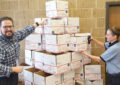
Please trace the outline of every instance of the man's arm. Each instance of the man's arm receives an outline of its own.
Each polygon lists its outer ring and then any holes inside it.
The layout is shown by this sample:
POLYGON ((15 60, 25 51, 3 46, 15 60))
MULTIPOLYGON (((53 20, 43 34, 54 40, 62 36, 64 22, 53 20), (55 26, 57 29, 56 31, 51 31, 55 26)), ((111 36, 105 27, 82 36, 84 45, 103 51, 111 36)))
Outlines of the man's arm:
POLYGON ((5 58, 5 53, 4 49, 0 48, 0 75, 6 75, 4 76, 9 77, 11 73, 12 72, 21 73, 23 68, 22 66, 13 67, 7 66, 1 63, 5 61, 2 60, 5 58))
POLYGON ((19 42, 24 39, 33 32, 34 32, 35 28, 39 26, 40 25, 42 25, 42 27, 46 20, 47 22, 47 19, 45 19, 43 20, 43 21, 36 23, 30 26, 25 27, 24 29, 19 31, 15 32, 15 36, 17 37, 18 42, 19 42))

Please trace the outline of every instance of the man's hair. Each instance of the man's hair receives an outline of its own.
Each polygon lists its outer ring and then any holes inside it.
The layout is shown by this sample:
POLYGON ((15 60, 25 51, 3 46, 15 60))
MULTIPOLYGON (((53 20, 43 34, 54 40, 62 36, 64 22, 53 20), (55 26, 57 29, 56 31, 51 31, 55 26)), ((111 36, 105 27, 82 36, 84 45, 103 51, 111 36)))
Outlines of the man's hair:
POLYGON ((4 16, 6 17, 1 17, 0 20, 0 27, 2 22, 2 21, 6 20, 10 20, 13 24, 13 19, 10 17, 4 16))
POLYGON ((118 39, 120 35, 120 28, 118 27, 112 27, 107 30, 110 30, 112 33, 112 35, 116 35, 118 39))

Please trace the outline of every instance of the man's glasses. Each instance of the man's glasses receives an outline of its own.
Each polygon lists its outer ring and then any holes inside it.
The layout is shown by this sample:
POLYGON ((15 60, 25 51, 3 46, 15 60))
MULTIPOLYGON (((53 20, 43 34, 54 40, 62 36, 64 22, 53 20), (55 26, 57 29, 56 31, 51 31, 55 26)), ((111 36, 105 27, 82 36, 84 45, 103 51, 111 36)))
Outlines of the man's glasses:
POLYGON ((13 28, 15 26, 12 25, 10 26, 3 26, 4 29, 13 28))

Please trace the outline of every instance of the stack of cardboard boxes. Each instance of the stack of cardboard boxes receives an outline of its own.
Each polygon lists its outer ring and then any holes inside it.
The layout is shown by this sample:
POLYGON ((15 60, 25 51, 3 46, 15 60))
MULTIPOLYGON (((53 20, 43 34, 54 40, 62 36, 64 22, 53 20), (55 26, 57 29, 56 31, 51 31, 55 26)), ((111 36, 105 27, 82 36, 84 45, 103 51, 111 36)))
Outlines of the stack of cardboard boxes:
MULTIPOLYGON (((77 51, 84 50, 89 53, 90 53, 90 44, 88 44, 88 39, 87 39, 90 34, 91 33, 79 33, 80 30, 79 25, 79 18, 77 17, 68 17, 68 1, 64 1, 58 0, 56 1, 47 1, 46 4, 46 15, 48 19, 45 23, 44 26, 40 26, 35 29, 35 33, 30 35, 26 38, 26 44, 25 49, 26 47, 25 54, 25 63, 35 68, 29 68, 24 70, 24 77, 25 85, 71 85, 75 85, 75 82, 77 82, 82 85, 89 84, 90 82, 90 80, 85 81, 85 79, 89 78, 91 78, 86 76, 85 72, 84 65, 91 63, 91 59, 86 56, 85 56, 77 51)), ((38 22, 43 21, 41 20, 45 18, 35 18, 35 22, 38 22)), ((92 85, 97 85, 96 82, 94 82, 95 84, 92 85)))

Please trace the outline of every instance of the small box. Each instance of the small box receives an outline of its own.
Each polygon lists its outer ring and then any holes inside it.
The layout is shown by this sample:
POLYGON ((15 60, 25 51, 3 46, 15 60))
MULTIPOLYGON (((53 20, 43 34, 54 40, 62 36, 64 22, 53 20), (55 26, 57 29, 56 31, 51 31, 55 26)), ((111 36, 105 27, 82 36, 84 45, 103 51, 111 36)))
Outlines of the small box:
POLYGON ((53 19, 49 18, 46 23, 44 27, 44 34, 64 34, 65 27, 64 22, 64 20, 59 18, 60 19, 53 19))
POLYGON ((85 65, 85 80, 100 80, 101 78, 101 65, 85 65))
POLYGON ((77 51, 80 50, 78 51, 83 50, 87 50, 89 46, 88 41, 88 36, 91 34, 87 33, 77 33, 71 36, 70 46, 70 49, 73 51, 77 51))
POLYGON ((69 71, 69 72, 62 74, 62 85, 75 85, 75 71, 69 71))
POLYGON ((45 70, 43 69, 44 63, 44 53, 40 52, 34 52, 34 58, 35 68, 42 70, 45 70))
POLYGON ((27 65, 34 66, 34 52, 30 50, 25 50, 25 62, 27 65))
POLYGON ((25 69, 24 72, 24 77, 25 85, 33 85, 34 81, 34 72, 38 72, 40 70, 33 68, 28 68, 30 69, 25 69))
POLYGON ((66 52, 70 50, 69 44, 70 40, 70 35, 69 34, 66 34, 62 35, 43 35, 43 49, 47 51, 47 52, 58 53, 66 52))
POLYGON ((68 17, 68 1, 47 1, 46 4, 46 17, 56 18, 67 17, 68 17))
POLYGON ((74 33, 78 33, 80 30, 79 22, 79 18, 77 17, 68 17, 67 19, 66 17, 65 23, 66 21, 65 26, 66 24, 65 28, 65 32, 70 34, 74 33))
POLYGON ((81 53, 77 52, 72 52, 72 58, 71 65, 71 69, 75 69, 80 68, 83 66, 83 55, 81 53))
POLYGON ((85 81, 85 77, 84 70, 83 66, 81 67, 80 68, 75 70, 75 81, 81 85, 84 85, 85 81))
POLYGON ((99 80, 97 80, 91 81, 93 80, 89 81, 85 81, 85 85, 103 85, 103 79, 99 80))
POLYGON ((28 36, 25 41, 25 48, 28 50, 34 50, 41 51, 42 49, 42 40, 41 42, 42 35, 40 34, 32 34, 28 36))
POLYGON ((42 71, 38 72, 35 72, 34 75, 34 84, 37 85, 61 85, 61 75, 53 75, 46 73, 42 71))
MULTIPOLYGON (((19 82, 20 80, 23 84, 24 80, 24 70, 23 72, 18 74, 19 76, 19 82)), ((23 70, 28 69, 33 67, 31 66, 25 65, 24 67, 23 65, 23 70)))

